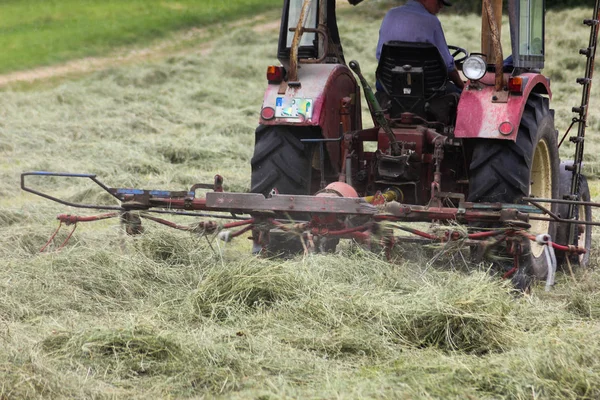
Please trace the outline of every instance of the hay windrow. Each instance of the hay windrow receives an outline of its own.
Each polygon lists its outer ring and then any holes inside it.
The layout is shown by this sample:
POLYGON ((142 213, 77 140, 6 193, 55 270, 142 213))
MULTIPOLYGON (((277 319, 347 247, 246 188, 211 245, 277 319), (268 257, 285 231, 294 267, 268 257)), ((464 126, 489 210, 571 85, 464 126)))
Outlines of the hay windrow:
MULTIPOLYGON (((508 282, 501 282, 483 272, 475 272, 465 276, 450 273, 433 271, 424 276, 414 275, 411 279, 415 290, 403 292, 363 285, 360 294, 356 293, 355 286, 329 280, 322 281, 318 287, 312 289, 310 295, 282 305, 275 310, 279 319, 293 321, 293 326, 308 322, 318 330, 327 329, 330 335, 352 327, 358 331, 365 329, 369 332, 363 335, 374 334, 393 344, 415 348, 433 348, 448 352, 459 352, 478 355, 506 351, 514 344, 514 337, 519 333, 511 314, 513 307, 512 288, 508 282)), ((306 337, 299 341, 306 344, 311 339, 306 337)), ((333 339, 323 339, 331 345, 333 339)), ((319 348, 318 344, 313 344, 312 348, 319 348)), ((377 351, 364 350, 371 353, 377 351)))
POLYGON ((73 335, 68 333, 58 333, 47 338, 42 342, 41 346, 47 353, 72 357, 86 365, 93 366, 98 373, 104 371, 124 376, 135 375, 169 374, 173 364, 179 363, 182 353, 181 346, 171 339, 142 328, 136 328, 129 330, 100 330, 88 331, 73 335))
POLYGON ((222 332, 207 332, 193 340, 189 337, 177 339, 150 327, 134 326, 126 328, 105 328, 89 329, 77 332, 61 331, 54 332, 39 342, 37 346, 47 358, 66 363, 72 372, 86 370, 87 376, 128 388, 130 380, 146 381, 154 395, 163 397, 175 389, 180 395, 187 397, 196 394, 220 392, 224 393, 241 388, 245 377, 260 374, 261 367, 248 357, 254 350, 238 344, 244 340, 243 336, 226 335, 222 332), (235 338, 233 343, 231 337, 235 338))
POLYGON ((600 285, 598 282, 598 278, 600 271, 596 270, 587 270, 582 273, 578 274, 576 278, 577 282, 571 282, 572 290, 567 296, 566 310, 574 314, 579 317, 589 319, 596 320, 600 319, 600 285))
POLYGON ((304 285, 302 278, 297 275, 289 265, 275 263, 271 264, 260 260, 251 260, 250 262, 236 263, 212 268, 206 273, 196 289, 189 298, 193 311, 202 316, 219 319, 223 319, 234 313, 245 310, 271 306, 279 301, 295 299, 299 296, 304 285))
POLYGON ((386 353, 389 349, 390 344, 381 333, 365 327, 355 326, 343 326, 333 329, 311 329, 307 326, 298 327, 301 331, 295 334, 282 338, 282 342, 301 350, 321 355, 326 358, 339 359, 349 358, 359 359, 372 358, 376 359, 381 358, 386 358, 386 353))
POLYGON ((21 224, 27 222, 30 216, 21 210, 11 209, 0 209, 0 228, 8 227, 14 225, 21 224))
POLYGON ((596 326, 584 324, 579 326, 575 325, 559 332, 556 338, 550 338, 546 336, 540 336, 529 349, 527 356, 532 362, 532 372, 540 382, 540 386, 545 383, 544 393, 549 397, 575 398, 586 399, 594 399, 600 397, 600 388, 597 383, 600 379, 600 345, 597 340, 600 330, 596 326))
POLYGON ((13 359, 9 361, 0 360, 0 376, 3 380, 0 384, 0 397, 8 399, 26 399, 49 398, 54 396, 67 397, 71 394, 77 392, 76 387, 67 379, 58 375, 36 362, 31 360, 21 360, 13 359))
POLYGON ((524 398, 531 397, 533 393, 540 398, 596 399, 600 394, 598 387, 600 380, 600 348, 594 338, 598 335, 597 327, 589 325, 579 326, 573 325, 562 331, 545 330, 531 336, 526 346, 517 348, 502 356, 497 354, 475 361, 479 372, 470 371, 468 375, 463 373, 463 379, 482 393, 492 398, 524 398))
POLYGON ((589 293, 581 292, 576 292, 571 297, 568 302, 566 309, 571 312, 583 318, 587 318, 596 320, 600 319, 600 292, 589 293))
MULTIPOLYGON (((142 220, 142 224, 145 230, 144 234, 134 240, 134 246, 140 253, 154 262, 174 267, 192 264, 197 264, 199 271, 204 266, 218 261, 219 255, 211 250, 210 246, 204 238, 187 233, 162 229, 153 222, 142 220)), ((188 219, 184 221, 189 224, 195 221, 188 219)), ((211 236, 209 240, 215 239, 211 236)))
POLYGON ((417 347, 433 347, 448 351, 459 351, 471 354, 483 354, 505 350, 511 344, 514 331, 508 318, 511 307, 510 286, 505 283, 501 283, 485 274, 479 272, 463 277, 458 277, 453 274, 443 274, 441 279, 431 282, 425 282, 422 288, 403 297, 400 304, 390 310, 388 326, 398 337, 401 343, 417 347))

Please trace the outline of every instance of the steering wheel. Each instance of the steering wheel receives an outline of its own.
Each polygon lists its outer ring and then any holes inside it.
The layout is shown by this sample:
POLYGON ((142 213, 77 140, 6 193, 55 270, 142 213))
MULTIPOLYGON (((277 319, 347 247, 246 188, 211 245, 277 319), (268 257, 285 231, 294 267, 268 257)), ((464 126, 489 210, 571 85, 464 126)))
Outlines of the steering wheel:
POLYGON ((448 48, 452 56, 457 64, 461 64, 467 59, 469 55, 468 51, 464 48, 456 46, 450 45, 448 45, 448 48))

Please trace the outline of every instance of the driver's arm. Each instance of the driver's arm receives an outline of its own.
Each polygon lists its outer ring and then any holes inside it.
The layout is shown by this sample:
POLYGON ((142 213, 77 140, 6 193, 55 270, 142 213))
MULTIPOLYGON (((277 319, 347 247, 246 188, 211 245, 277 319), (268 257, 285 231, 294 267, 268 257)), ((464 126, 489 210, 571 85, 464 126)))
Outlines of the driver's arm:
POLYGON ((449 79, 459 88, 462 90, 464 87, 464 83, 461 78, 457 69, 451 70, 448 74, 449 79))
POLYGON ((462 90, 464 88, 464 84, 460 77, 455 65, 455 61, 450 53, 441 24, 437 19, 435 26, 432 27, 433 38, 432 42, 438 49, 443 58, 448 69, 448 77, 458 88, 462 90))

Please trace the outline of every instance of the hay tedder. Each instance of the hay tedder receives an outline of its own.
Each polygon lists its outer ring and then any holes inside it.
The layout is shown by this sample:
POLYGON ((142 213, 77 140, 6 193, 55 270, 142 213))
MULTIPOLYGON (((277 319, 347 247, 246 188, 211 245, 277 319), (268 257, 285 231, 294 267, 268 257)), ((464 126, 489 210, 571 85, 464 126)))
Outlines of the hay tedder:
MULTIPOLYGON (((555 130, 549 79, 540 73, 544 64, 545 0, 510 0, 508 6, 511 42, 510 57, 506 58, 500 42, 502 0, 483 0, 482 52, 469 54, 464 48, 450 46, 450 50, 467 81, 461 95, 448 91, 448 73, 438 49, 431 44, 394 41, 384 43, 376 73, 378 93, 374 94, 355 60, 346 64, 336 23, 335 0, 285 0, 277 54, 282 65, 267 67, 268 84, 261 109, 252 162, 251 193, 224 193, 222 176, 210 184, 198 184, 182 192, 107 187, 93 175, 43 172, 22 173, 22 189, 72 207, 111 210, 108 214, 93 216, 58 215, 60 223, 71 224, 119 216, 129 234, 142 233, 141 219, 149 219, 178 229, 215 234, 227 241, 244 234, 251 236, 255 253, 334 251, 340 239, 350 239, 388 253, 400 243, 464 243, 475 263, 492 255, 501 275, 524 287, 534 275, 552 285, 556 264, 587 263, 591 244, 592 206, 586 179, 582 174, 583 148, 600 15, 597 0, 592 18, 582 22, 591 28, 589 46, 578 51, 586 58, 585 76, 576 81, 583 87, 581 104, 575 105, 571 126, 563 136, 555 130), (114 206, 71 203, 30 187, 26 180, 33 175, 91 179, 120 203, 114 206), (188 226, 158 218, 158 213, 202 217, 201 221, 188 226), (576 145, 573 160, 560 163, 558 149, 566 137, 576 145), (360 81, 375 127, 362 129, 360 81), (411 222, 436 222, 437 230, 418 229, 411 222), (572 127, 577 127, 576 135, 568 136, 572 127), (204 196, 197 194, 198 189, 208 190, 204 196)), ((354 6, 363 0, 348 0, 354 6)))

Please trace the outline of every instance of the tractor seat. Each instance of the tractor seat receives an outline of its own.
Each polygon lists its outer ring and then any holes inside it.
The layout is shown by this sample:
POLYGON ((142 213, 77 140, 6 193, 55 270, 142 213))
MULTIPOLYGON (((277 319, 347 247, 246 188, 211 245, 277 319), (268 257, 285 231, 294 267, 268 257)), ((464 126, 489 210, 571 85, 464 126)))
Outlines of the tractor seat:
POLYGON ((390 118, 399 118, 402 113, 413 113, 429 121, 436 121, 447 125, 454 124, 459 94, 446 94, 446 87, 448 80, 447 68, 443 59, 435 45, 428 43, 420 43, 397 41, 388 41, 383 45, 376 74, 379 89, 383 89, 377 95, 378 99, 383 99, 383 108, 387 108, 390 118))

